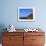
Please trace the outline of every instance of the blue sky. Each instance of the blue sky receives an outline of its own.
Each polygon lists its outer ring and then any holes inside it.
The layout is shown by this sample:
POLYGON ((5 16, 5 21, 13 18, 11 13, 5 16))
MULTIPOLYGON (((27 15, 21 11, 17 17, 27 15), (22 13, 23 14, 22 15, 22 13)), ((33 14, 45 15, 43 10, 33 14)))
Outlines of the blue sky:
POLYGON ((32 13, 32 9, 20 9, 20 16, 23 17, 27 17, 28 15, 32 13))

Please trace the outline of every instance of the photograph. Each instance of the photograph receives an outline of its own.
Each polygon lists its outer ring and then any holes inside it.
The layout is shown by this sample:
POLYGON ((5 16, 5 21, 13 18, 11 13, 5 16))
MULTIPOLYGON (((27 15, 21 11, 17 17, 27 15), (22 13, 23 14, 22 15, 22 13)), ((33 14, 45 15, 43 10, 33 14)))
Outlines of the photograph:
POLYGON ((19 8, 18 9, 18 21, 31 21, 35 20, 35 8, 27 7, 21 7, 19 8))

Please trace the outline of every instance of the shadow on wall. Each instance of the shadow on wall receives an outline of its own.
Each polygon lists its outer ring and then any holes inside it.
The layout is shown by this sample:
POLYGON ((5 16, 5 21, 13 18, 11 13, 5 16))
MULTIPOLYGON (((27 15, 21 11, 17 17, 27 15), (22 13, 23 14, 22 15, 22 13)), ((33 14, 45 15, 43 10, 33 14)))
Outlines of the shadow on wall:
POLYGON ((2 38, 3 34, 1 34, 7 30, 5 30, 3 29, 7 27, 3 24, 0 24, 0 43, 2 43, 2 38))

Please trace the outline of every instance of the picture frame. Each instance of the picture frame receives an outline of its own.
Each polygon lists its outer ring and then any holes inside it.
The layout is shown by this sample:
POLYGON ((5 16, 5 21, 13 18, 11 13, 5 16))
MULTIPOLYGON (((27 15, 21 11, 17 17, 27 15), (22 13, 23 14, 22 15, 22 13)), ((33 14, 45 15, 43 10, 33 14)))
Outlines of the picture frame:
POLYGON ((17 12, 18 16, 18 21, 35 21, 35 8, 31 7, 19 7, 18 10, 18 14, 17 12))

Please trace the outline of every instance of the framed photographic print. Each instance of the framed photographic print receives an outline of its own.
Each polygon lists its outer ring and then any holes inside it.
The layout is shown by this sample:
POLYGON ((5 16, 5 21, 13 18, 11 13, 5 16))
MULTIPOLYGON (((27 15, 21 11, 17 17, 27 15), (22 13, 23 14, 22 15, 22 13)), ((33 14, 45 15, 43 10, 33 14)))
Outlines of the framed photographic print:
POLYGON ((35 21, 35 8, 29 7, 19 7, 18 10, 18 21, 35 21))

